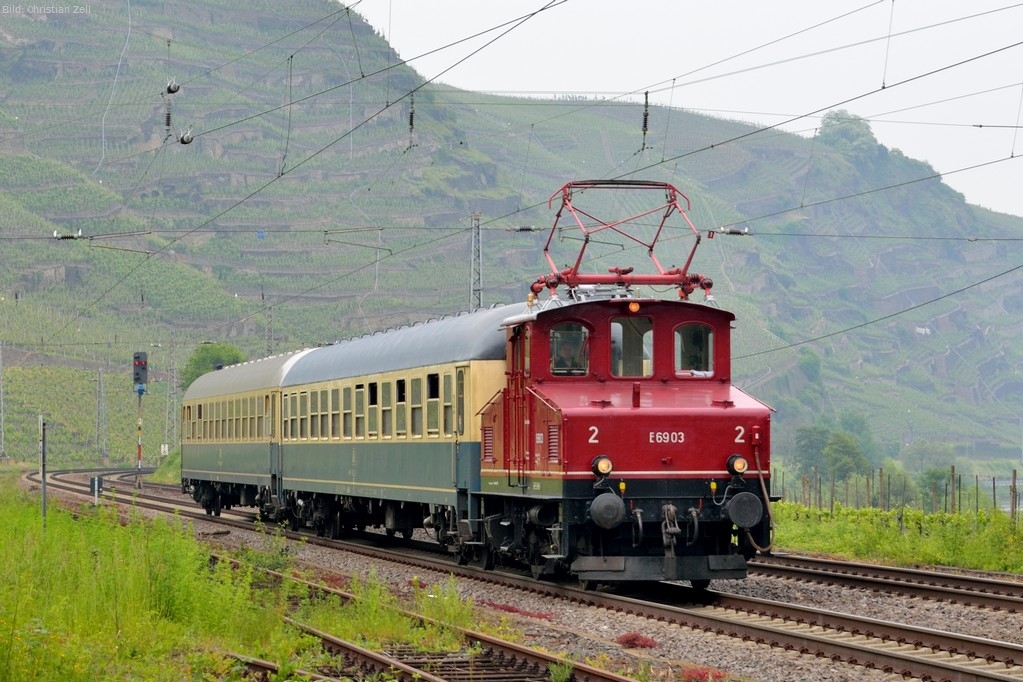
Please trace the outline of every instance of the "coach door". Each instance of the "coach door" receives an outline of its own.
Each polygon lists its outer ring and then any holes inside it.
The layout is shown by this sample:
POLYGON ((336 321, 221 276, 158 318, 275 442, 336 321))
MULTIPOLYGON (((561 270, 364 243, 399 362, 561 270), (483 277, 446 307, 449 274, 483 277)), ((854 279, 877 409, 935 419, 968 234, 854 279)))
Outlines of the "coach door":
POLYGON ((270 475, 270 489, 275 503, 280 502, 282 495, 282 476, 283 464, 282 460, 281 435, 279 430, 280 402, 280 392, 273 392, 265 400, 266 436, 269 442, 269 453, 268 471, 270 475))

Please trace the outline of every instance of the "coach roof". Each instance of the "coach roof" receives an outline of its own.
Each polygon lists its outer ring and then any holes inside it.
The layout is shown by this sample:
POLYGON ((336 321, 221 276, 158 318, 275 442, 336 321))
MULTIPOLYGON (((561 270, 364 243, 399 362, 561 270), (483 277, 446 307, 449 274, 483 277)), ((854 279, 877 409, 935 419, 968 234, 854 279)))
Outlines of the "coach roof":
POLYGON ((316 349, 306 349, 300 351, 287 353, 228 366, 222 369, 210 372, 199 377, 188 387, 183 398, 185 401, 223 396, 238 393, 278 388, 289 367, 302 357, 316 349))
POLYGON ((477 360, 496 360, 505 358, 505 332, 500 326, 504 319, 523 310, 523 304, 496 307, 439 319, 342 341, 332 345, 314 349, 297 360, 283 378, 281 386, 290 386, 439 364, 477 360))

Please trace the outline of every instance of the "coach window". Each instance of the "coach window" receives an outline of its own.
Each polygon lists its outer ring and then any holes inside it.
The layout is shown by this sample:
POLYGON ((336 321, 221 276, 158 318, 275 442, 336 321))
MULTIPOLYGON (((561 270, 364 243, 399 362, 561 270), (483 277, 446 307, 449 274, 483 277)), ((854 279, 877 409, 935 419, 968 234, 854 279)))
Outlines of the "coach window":
POLYGON ((281 439, 281 434, 277 427, 281 422, 279 413, 281 410, 281 401, 279 392, 266 396, 266 402, 264 411, 266 422, 265 435, 272 439, 281 439))
POLYGON ((309 435, 309 394, 305 392, 299 393, 299 421, 300 437, 303 439, 307 439, 309 435))
POLYGON ((242 422, 242 437, 247 440, 251 439, 254 435, 254 419, 255 397, 242 398, 243 415, 242 422))
POLYGON ((563 323, 551 327, 549 348, 551 361, 551 372, 556 375, 573 375, 577 376, 586 374, 589 366, 589 353, 588 330, 579 323, 563 323))
POLYGON ((323 439, 329 438, 330 433, 329 428, 329 414, 328 391, 324 389, 320 391, 319 420, 320 420, 319 437, 323 439))
POLYGON ((427 435, 433 437, 437 437, 440 431, 439 422, 440 394, 440 375, 437 373, 428 373, 426 379, 426 385, 427 393, 426 397, 427 425, 427 435))
POLYGON ((391 382, 381 382, 380 387, 381 431, 382 438, 391 438, 393 435, 393 423, 392 396, 393 386, 391 382))
POLYGON ((350 440, 353 436, 353 410, 352 387, 346 386, 342 390, 343 400, 342 404, 343 428, 343 437, 350 440))
POLYGON ((417 377, 410 380, 409 402, 410 406, 411 437, 423 437, 423 412, 422 389, 422 378, 417 377))
POLYGON ((355 438, 365 438, 366 430, 365 407, 366 403, 365 392, 366 394, 365 384, 356 384, 355 389, 355 438))
POLYGON ((340 424, 340 393, 339 389, 335 388, 330 390, 330 432, 329 437, 333 439, 340 438, 341 433, 340 424))
POLYGON ((286 429, 284 435, 284 439, 289 440, 297 438, 298 430, 298 399, 297 394, 288 394, 284 400, 284 422, 286 429))
POLYGON ((455 428, 458 435, 464 434, 465 412, 465 368, 460 368, 456 371, 455 388, 456 420, 455 428))
POLYGON ((453 403, 452 378, 450 374, 443 374, 443 381, 442 398, 443 418, 442 425, 444 435, 449 436, 453 434, 453 403))
POLYGON ((395 383, 395 433, 397 437, 405 438, 407 435, 407 381, 404 379, 398 379, 395 383))
POLYGON ((284 404, 284 421, 287 425, 287 433, 283 436, 289 441, 293 441, 299 438, 299 395, 294 393, 285 399, 284 404))
POLYGON ((242 440, 245 436, 245 431, 247 424, 247 404, 248 402, 246 398, 239 398, 235 403, 235 427, 233 436, 235 440, 242 440))
POLYGON ((255 425, 253 435, 256 439, 261 439, 265 436, 264 427, 265 406, 266 406, 268 400, 268 396, 260 396, 256 398, 255 409, 255 425))
POLYGON ((713 372, 713 329, 707 325, 696 323, 688 323, 676 327, 674 337, 674 361, 676 374, 684 376, 710 376, 713 372))
POLYGON ((614 318, 611 323, 612 353, 612 375, 620 377, 648 377, 653 375, 653 324, 651 318, 630 316, 614 318))
POLYGON ((378 383, 372 382, 367 385, 367 415, 368 437, 375 438, 379 436, 378 416, 379 402, 378 383))
POLYGON ((312 391, 309 396, 310 402, 309 412, 310 416, 310 429, 309 434, 310 438, 315 439, 319 438, 319 413, 320 409, 319 400, 319 393, 316 391, 312 391))

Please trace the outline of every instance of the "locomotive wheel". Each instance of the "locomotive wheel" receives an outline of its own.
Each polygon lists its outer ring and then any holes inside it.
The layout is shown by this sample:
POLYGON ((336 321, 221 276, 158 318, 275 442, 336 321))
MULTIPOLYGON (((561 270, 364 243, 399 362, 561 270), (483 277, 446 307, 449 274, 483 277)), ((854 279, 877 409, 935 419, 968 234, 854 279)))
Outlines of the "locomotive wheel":
POLYGON ((215 517, 221 516, 222 506, 221 495, 217 494, 214 499, 212 512, 215 517))
POLYGON ((580 589, 587 591, 593 591, 597 588, 597 583, 595 580, 585 579, 579 579, 578 582, 580 589))
POLYGON ((403 529, 399 532, 403 540, 410 540, 413 535, 413 529, 409 528, 407 529, 403 529))
POLYGON ((702 591, 707 589, 709 587, 710 581, 709 579, 695 579, 690 581, 691 585, 693 589, 702 591))

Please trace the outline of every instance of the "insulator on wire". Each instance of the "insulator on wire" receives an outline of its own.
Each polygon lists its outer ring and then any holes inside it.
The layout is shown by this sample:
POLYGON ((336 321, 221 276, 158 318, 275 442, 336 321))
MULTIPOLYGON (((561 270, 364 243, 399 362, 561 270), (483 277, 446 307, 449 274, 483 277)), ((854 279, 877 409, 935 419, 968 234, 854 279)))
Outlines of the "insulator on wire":
POLYGON ((167 105, 165 116, 165 127, 169 129, 171 126, 171 110, 169 102, 167 105))
POLYGON ((642 127, 642 131, 644 135, 648 132, 649 106, 649 94, 648 90, 645 94, 645 101, 644 106, 642 127))

